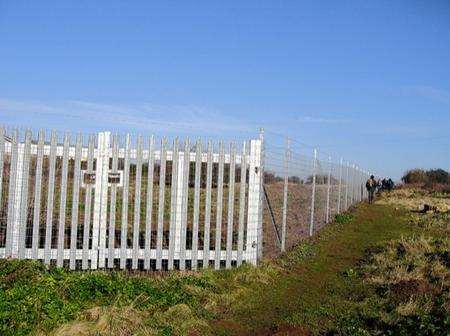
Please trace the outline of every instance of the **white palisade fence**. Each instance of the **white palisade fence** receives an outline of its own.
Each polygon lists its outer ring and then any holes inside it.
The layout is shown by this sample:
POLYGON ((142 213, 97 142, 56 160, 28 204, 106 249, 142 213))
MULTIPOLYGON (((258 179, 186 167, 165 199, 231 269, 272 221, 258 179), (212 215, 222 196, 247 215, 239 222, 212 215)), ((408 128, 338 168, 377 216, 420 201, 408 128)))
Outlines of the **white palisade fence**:
POLYGON ((235 143, 206 143, 174 140, 170 144, 166 139, 121 137, 104 132, 86 137, 65 135, 60 139, 54 131, 50 134, 13 131, 6 134, 4 128, 0 129, 0 258, 40 259, 45 263, 77 269, 117 268, 145 269, 195 269, 208 267, 227 268, 246 262, 256 264, 262 254, 262 235, 263 137, 245 142, 238 147, 235 143))

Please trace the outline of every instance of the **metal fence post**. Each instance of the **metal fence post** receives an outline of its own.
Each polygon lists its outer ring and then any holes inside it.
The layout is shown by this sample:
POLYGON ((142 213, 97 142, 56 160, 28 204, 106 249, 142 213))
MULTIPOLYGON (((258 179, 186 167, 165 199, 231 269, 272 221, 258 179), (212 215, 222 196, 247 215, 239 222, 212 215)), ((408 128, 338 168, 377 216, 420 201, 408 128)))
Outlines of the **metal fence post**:
POLYGON ((345 192, 345 210, 349 209, 348 208, 348 196, 349 178, 349 164, 347 161, 346 168, 346 175, 345 192))
POLYGON ((223 141, 220 141, 219 146, 219 162, 218 166, 217 187, 217 205, 215 233, 215 250, 214 267, 217 271, 220 267, 221 253, 221 240, 222 228, 223 206, 223 194, 224 164, 225 158, 224 145, 223 141))
POLYGON ((127 252, 128 246, 127 242, 128 232, 128 213, 129 195, 130 173, 130 162, 131 142, 131 138, 129 134, 127 134, 125 140, 124 158, 123 169, 123 176, 122 199, 122 212, 121 221, 120 256, 120 260, 119 264, 121 270, 126 268, 127 252))
POLYGON ((367 199, 366 198, 366 190, 365 185, 367 172, 364 171, 362 177, 363 193, 363 200, 367 199))
POLYGON ((356 165, 352 164, 351 171, 351 205, 354 205, 355 199, 355 166, 356 165))
MULTIPOLYGON (((152 221, 153 216, 154 190, 154 179, 155 157, 155 140, 153 134, 149 139, 149 145, 147 161, 148 172, 147 179, 146 207, 145 222, 145 241, 144 250, 145 248, 144 257, 144 269, 147 270, 150 268, 150 257, 152 245, 152 226, 156 226, 152 221)), ((114 164, 114 158, 113 161, 113 169, 115 169, 117 165, 117 155, 116 158, 116 164, 114 164)))
POLYGON ((200 210, 200 197, 202 161, 202 144, 200 140, 197 140, 195 147, 196 149, 195 162, 195 166, 194 170, 195 172, 194 193, 193 216, 192 235, 191 260, 192 258, 191 266, 192 270, 196 270, 198 266, 198 242, 200 210))
POLYGON ((361 169, 359 172, 359 182, 360 180, 359 187, 359 201, 361 202, 363 199, 363 172, 361 169))
POLYGON ((331 168, 332 170, 331 156, 329 156, 329 169, 327 179, 327 189, 326 208, 326 221, 327 225, 329 223, 330 215, 330 200, 331 178, 331 168))
POLYGON ((265 159, 265 150, 264 129, 260 128, 259 136, 260 144, 261 149, 259 154, 260 156, 260 175, 259 179, 260 187, 259 211, 258 222, 258 258, 262 258, 263 248, 263 204, 264 194, 263 187, 264 181, 265 159))
POLYGON ((283 202, 282 222, 281 243, 281 251, 283 252, 285 251, 286 235, 286 227, 288 199, 288 192, 289 168, 290 146, 290 140, 288 137, 286 140, 286 144, 284 162, 285 174, 284 179, 283 202))
MULTIPOLYGON (((244 226, 246 210, 245 208, 246 204, 247 176, 248 147, 248 143, 244 141, 242 148, 241 163, 240 185, 239 206, 239 221, 238 228, 237 251, 237 266, 241 266, 243 257, 244 233, 244 226)), ((205 216, 206 219, 206 213, 205 216)))
POLYGON ((81 173, 81 167, 82 145, 82 135, 78 134, 76 138, 75 152, 73 174, 73 181, 72 204, 71 216, 70 231, 70 247, 69 268, 73 270, 76 269, 76 259, 77 239, 78 227, 79 209, 81 173))
POLYGON ((313 159, 312 180, 312 193, 311 206, 310 225, 309 232, 309 236, 313 236, 314 224, 315 197, 316 181, 316 175, 317 155, 317 149, 314 149, 313 153, 314 153, 313 159))
POLYGON ((339 215, 341 211, 341 193, 342 183, 342 168, 343 160, 341 157, 339 167, 339 178, 338 195, 337 212, 339 215))
POLYGON ((0 125, 0 205, 3 206, 2 200, 3 194, 3 174, 4 165, 5 145, 5 137, 4 130, 3 126, 0 125))
POLYGON ((363 170, 361 173, 361 200, 364 201, 365 197, 365 173, 363 170))
POLYGON ((168 270, 172 270, 174 267, 174 253, 177 247, 179 247, 179 239, 175 238, 176 234, 176 230, 179 234, 179 225, 182 222, 177 222, 180 218, 179 210, 181 211, 181 198, 179 201, 177 196, 181 196, 182 180, 179 181, 179 170, 182 171, 183 165, 183 161, 179 162, 179 147, 178 138, 173 139, 172 160, 171 185, 171 191, 170 189, 171 197, 169 227, 169 236, 168 259, 168 270), (178 208, 178 202, 180 205, 178 208))
MULTIPOLYGON (((84 270, 88 269, 89 260, 93 257, 90 249, 89 248, 91 220, 91 214, 92 192, 93 184, 90 183, 86 185, 85 200, 84 216, 83 223, 82 254, 82 269, 84 270)), ((94 148, 94 136, 90 134, 88 142, 87 165, 87 174, 93 174, 94 148)), ((47 257, 50 258, 50 256, 47 257)))
MULTIPOLYGON (((113 183, 110 188, 110 201, 108 237, 108 245, 107 256, 108 260, 107 265, 108 268, 113 268, 114 266, 115 247, 116 235, 116 211, 117 203, 117 184, 113 183)), ((111 174, 118 174, 118 162, 119 142, 119 138, 117 134, 114 134, 112 138, 111 151, 112 156, 111 169, 111 174)), ((149 172, 150 175, 150 169, 149 172)))
POLYGON ((355 166, 356 165, 352 164, 351 169, 351 185, 350 196, 351 202, 350 200, 350 205, 353 205, 354 203, 354 190, 355 180, 354 182, 355 176, 355 166))
POLYGON ((110 132, 102 132, 98 134, 98 148, 96 166, 95 191, 92 238, 92 249, 94 252, 94 256, 91 261, 91 269, 96 269, 97 265, 101 268, 105 267, 106 228, 107 220, 108 179, 109 163, 110 132), (98 251, 98 258, 96 251, 98 251))
POLYGON ((212 176, 213 164, 213 143, 209 139, 207 147, 207 165, 206 170, 207 170, 205 198, 205 205, 204 228, 203 256, 203 268, 209 267, 210 258, 211 254, 210 249, 210 236, 211 214, 212 176))
POLYGON ((260 227, 259 218, 261 203, 260 204, 261 186, 261 141, 259 140, 251 140, 250 145, 249 172, 248 201, 247 224, 247 231, 245 251, 245 260, 256 266, 258 257, 259 235, 259 229, 260 227))
POLYGON ((132 269, 137 269, 138 267, 139 252, 140 246, 139 238, 140 232, 141 210, 141 193, 142 171, 143 153, 142 155, 143 148, 143 144, 142 136, 138 135, 137 140, 136 146, 135 177, 134 203, 133 224, 133 231, 132 250, 132 269))
POLYGON ((367 172, 363 172, 362 180, 363 188, 363 200, 367 199, 366 198, 366 191, 365 184, 367 172))
POLYGON ((31 140, 32 135, 30 130, 27 130, 25 134, 25 141, 23 155, 22 179, 23 179, 21 191, 20 221, 19 224, 19 237, 17 249, 18 253, 17 256, 21 259, 25 257, 25 246, 27 225, 28 209, 28 188, 29 178, 30 164, 31 144, 31 140))
POLYGON ((186 264, 185 260, 186 258, 186 248, 187 226, 188 197, 189 195, 189 183, 190 161, 190 143, 188 138, 186 137, 184 147, 184 161, 183 174, 178 177, 182 177, 183 182, 181 191, 183 196, 181 200, 182 202, 181 220, 180 235, 179 268, 181 270, 185 270, 186 264))
POLYGON ((69 155, 70 139, 70 135, 67 133, 64 137, 62 164, 61 180, 60 193, 59 216, 58 226, 57 241, 57 261, 56 265, 59 267, 62 267, 64 263, 65 234, 66 228, 66 209, 67 191, 68 175, 69 155))
POLYGON ((231 142, 230 145, 229 175, 228 198, 228 206, 226 234, 226 268, 231 268, 232 255, 233 241, 234 211, 235 199, 235 182, 236 160, 236 147, 234 142, 231 142))
POLYGON ((41 215, 42 176, 43 166, 44 150, 44 146, 45 136, 44 131, 39 131, 37 148, 36 169, 35 189, 34 204, 33 214, 32 245, 32 259, 38 259, 39 235, 39 230, 41 215))
POLYGON ((19 135, 18 130, 14 130, 11 145, 10 171, 11 171, 9 183, 8 208, 7 226, 5 252, 6 257, 16 257, 16 254, 14 246, 18 243, 18 225, 20 218, 21 187, 22 179, 21 175, 23 162, 23 152, 19 148, 19 135))
POLYGON ((368 197, 368 192, 366 187, 365 189, 365 183, 367 178, 370 176, 368 172, 365 172, 364 177, 363 184, 364 182, 364 199, 366 200, 368 197))
POLYGON ((357 173, 358 169, 357 165, 354 165, 353 172, 353 204, 356 204, 357 202, 357 190, 358 178, 357 173))
POLYGON ((357 201, 360 202, 361 200, 361 182, 360 169, 361 168, 357 167, 357 184, 356 188, 357 196, 357 201))
POLYGON ((162 254, 163 240, 164 220, 165 198, 165 189, 166 171, 167 139, 163 138, 161 141, 160 150, 160 167, 158 191, 158 211, 157 230, 156 253, 156 269, 161 271, 162 267, 162 254))
POLYGON ((359 202, 360 202, 361 186, 360 168, 357 165, 356 172, 356 201, 359 202))
POLYGON ((174 242, 173 246, 172 257, 170 262, 170 269, 173 265, 173 260, 178 259, 180 271, 185 269, 185 260, 183 247, 185 247, 185 241, 183 242, 184 212, 185 197, 187 197, 186 193, 185 182, 188 177, 186 177, 186 172, 189 173, 189 161, 190 157, 189 140, 186 138, 184 142, 184 149, 182 141, 180 141, 178 151, 178 160, 176 172, 176 183, 171 187, 175 188, 175 215, 173 235, 174 242))

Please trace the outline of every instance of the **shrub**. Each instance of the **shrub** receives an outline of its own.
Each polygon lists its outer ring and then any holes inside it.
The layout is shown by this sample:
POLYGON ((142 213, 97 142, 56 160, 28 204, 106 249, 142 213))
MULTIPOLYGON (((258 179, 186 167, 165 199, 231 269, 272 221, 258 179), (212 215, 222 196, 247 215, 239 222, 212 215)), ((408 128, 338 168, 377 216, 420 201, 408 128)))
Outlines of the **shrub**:
POLYGON ((426 172, 429 182, 433 183, 444 184, 449 184, 450 182, 450 173, 442 169, 431 169, 426 172))
POLYGON ((406 184, 420 184, 425 185, 425 184, 429 185, 442 184, 450 184, 450 173, 442 169, 431 169, 426 171, 422 169, 413 169, 406 172, 401 179, 406 184))
POLYGON ((413 169, 406 172, 401 179, 405 184, 424 184, 428 182, 428 177, 426 173, 423 169, 413 169))
POLYGON ((264 174, 264 182, 267 184, 279 182, 283 181, 283 178, 279 176, 278 176, 273 172, 269 171, 265 171, 264 174))
POLYGON ((288 179, 288 180, 290 183, 299 184, 303 184, 303 180, 302 180, 297 176, 290 176, 288 179))

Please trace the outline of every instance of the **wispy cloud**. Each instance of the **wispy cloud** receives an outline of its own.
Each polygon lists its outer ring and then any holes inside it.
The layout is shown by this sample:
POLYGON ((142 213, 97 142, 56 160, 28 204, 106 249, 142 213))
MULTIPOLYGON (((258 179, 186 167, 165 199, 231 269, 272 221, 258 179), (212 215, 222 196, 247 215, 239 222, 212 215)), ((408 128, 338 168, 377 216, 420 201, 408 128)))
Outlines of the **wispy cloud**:
POLYGON ((404 136, 425 136, 433 132, 433 128, 426 126, 399 125, 394 125, 386 127, 381 127, 379 130, 379 134, 395 135, 404 136))
MULTIPOLYGON (((42 102, 36 101, 22 101, 0 98, 0 114, 13 121, 14 117, 27 118, 33 123, 40 124, 47 120, 56 120, 60 124, 68 123, 68 127, 75 122, 79 126, 97 124, 99 128, 126 129, 132 129, 138 131, 152 131, 156 130, 160 132, 188 131, 206 134, 214 132, 218 133, 231 131, 254 132, 254 127, 242 121, 226 115, 217 110, 196 106, 184 105, 175 105, 171 106, 148 103, 124 104, 109 104, 85 101, 42 102)), ((35 125, 41 127, 43 125, 35 125)))
POLYGON ((439 103, 446 104, 450 105, 450 91, 445 90, 432 87, 428 86, 410 86, 402 88, 402 94, 408 96, 417 96, 439 103))
POLYGON ((306 116, 302 116, 298 118, 297 117, 297 121, 303 123, 309 123, 328 124, 329 124, 349 123, 350 121, 349 119, 339 118, 330 118, 322 117, 306 116))

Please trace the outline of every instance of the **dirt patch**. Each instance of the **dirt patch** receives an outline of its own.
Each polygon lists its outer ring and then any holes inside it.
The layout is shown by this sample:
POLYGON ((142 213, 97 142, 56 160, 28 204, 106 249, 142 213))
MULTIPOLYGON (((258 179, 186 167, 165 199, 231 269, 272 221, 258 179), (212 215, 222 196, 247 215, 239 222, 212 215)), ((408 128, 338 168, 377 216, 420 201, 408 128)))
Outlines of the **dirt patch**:
POLYGON ((269 335, 276 336, 306 336, 313 335, 306 329, 301 327, 297 327, 287 326, 286 327, 282 327, 276 332, 269 335))
POLYGON ((432 284, 427 281, 423 280, 402 280, 397 283, 393 284, 390 288, 395 297, 400 301, 404 301, 415 295, 423 295, 429 293, 435 295, 440 292, 438 288, 432 284))

